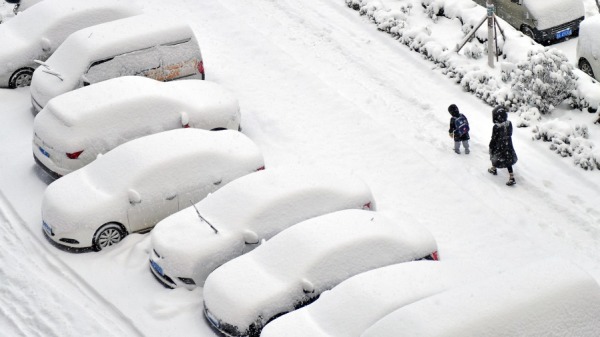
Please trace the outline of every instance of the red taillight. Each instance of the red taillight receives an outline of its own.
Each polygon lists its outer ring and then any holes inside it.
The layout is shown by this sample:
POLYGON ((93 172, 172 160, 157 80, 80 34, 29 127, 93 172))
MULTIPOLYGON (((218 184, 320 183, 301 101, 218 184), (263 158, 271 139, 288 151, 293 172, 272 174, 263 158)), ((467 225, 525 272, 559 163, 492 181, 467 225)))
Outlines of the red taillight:
POLYGON ((83 151, 82 149, 81 151, 79 151, 71 153, 66 153, 66 156, 71 159, 76 159, 80 156, 83 151))
POLYGON ((432 260, 437 261, 439 261, 438 251, 434 251, 430 256, 432 260))
POLYGON ((265 169, 265 166, 262 166, 258 168, 257 167, 256 171, 260 171, 265 169))
POLYGON ((190 127, 189 124, 190 123, 183 125, 183 128, 189 128, 190 127))
POLYGON ((197 68, 199 73, 202 74, 206 73, 205 72, 203 64, 203 61, 199 61, 197 64, 197 68))
POLYGON ((367 210, 371 210, 371 202, 369 202, 365 204, 362 207, 362 209, 367 210))

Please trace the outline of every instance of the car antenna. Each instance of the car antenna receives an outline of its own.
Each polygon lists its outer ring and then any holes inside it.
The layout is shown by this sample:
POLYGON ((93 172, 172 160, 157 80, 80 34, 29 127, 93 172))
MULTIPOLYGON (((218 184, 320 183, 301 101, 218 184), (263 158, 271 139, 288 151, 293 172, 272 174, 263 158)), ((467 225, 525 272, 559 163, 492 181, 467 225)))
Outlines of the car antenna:
POLYGON ((198 216, 201 220, 205 222, 214 230, 215 234, 218 234, 218 230, 208 221, 203 217, 202 216, 197 208, 194 203, 190 200, 191 205, 193 206, 198 216))

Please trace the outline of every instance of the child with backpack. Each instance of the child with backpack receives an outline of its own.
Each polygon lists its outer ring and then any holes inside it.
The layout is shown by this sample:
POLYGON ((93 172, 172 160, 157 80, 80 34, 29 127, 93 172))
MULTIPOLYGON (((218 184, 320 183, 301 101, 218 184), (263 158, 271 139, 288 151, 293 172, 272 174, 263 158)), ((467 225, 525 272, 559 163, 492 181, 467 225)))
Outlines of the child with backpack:
POLYGON ((451 104, 448 108, 448 111, 451 115, 449 131, 449 136, 454 138, 455 145, 454 146, 454 153, 461 154, 460 148, 461 142, 465 150, 465 154, 470 154, 469 145, 469 125, 466 116, 460 113, 458 108, 455 104, 451 104))

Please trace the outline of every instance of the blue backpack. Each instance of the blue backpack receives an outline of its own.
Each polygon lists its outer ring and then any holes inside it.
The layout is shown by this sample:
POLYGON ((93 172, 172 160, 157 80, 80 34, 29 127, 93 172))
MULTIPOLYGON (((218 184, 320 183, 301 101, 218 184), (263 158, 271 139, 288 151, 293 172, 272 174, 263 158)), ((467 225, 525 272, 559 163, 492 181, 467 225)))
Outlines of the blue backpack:
POLYGON ((469 132, 470 129, 469 126, 467 118, 462 114, 460 114, 460 116, 455 119, 455 134, 461 137, 469 132))

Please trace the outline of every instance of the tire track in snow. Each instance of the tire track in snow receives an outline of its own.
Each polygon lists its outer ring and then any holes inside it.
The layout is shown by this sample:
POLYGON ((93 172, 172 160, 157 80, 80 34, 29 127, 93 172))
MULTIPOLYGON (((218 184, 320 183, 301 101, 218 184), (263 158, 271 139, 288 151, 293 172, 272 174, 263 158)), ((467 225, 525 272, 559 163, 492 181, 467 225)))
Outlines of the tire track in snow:
POLYGON ((134 324, 121 314, 119 310, 109 303, 67 266, 52 255, 23 222, 0 191, 0 322, 3 330, 0 334, 4 336, 42 336, 46 337, 81 336, 143 336, 134 324))

